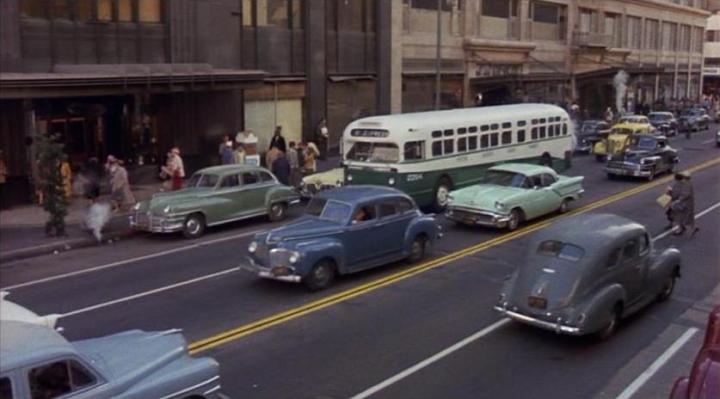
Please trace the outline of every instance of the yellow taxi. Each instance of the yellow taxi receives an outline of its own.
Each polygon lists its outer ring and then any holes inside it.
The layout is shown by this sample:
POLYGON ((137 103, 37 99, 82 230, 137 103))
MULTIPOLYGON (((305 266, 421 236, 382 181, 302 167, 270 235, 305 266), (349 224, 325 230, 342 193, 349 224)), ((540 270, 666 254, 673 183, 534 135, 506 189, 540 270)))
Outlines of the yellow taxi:
POLYGON ((608 155, 614 156, 622 154, 627 147, 631 142, 633 137, 638 134, 648 134, 654 131, 653 127, 648 123, 618 123, 612 127, 608 135, 594 144, 593 152, 599 162, 605 161, 608 155))

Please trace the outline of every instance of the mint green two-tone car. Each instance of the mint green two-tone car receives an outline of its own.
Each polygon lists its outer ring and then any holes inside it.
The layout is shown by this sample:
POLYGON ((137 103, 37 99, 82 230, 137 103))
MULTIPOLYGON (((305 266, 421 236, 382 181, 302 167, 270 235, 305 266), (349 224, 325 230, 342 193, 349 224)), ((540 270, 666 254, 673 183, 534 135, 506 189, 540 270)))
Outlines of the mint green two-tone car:
POLYGON ((182 232, 185 237, 190 238, 198 237, 204 233, 206 227, 264 215, 268 216, 270 220, 275 221, 283 219, 289 206, 300 201, 299 196, 291 187, 281 184, 273 174, 264 168, 248 165, 226 165, 202 169, 193 174, 181 190, 155 194, 150 200, 138 202, 134 209, 134 213, 130 218, 130 225, 137 230, 159 233, 167 233, 182 232))
POLYGON ((515 230, 521 222, 536 218, 546 214, 558 211, 563 213, 568 210, 571 202, 580 198, 584 191, 581 184, 585 177, 568 177, 559 175, 551 168, 534 164, 509 163, 498 165, 488 169, 482 183, 451 192, 449 196, 449 204, 445 214, 447 218, 462 224, 490 226, 515 230))

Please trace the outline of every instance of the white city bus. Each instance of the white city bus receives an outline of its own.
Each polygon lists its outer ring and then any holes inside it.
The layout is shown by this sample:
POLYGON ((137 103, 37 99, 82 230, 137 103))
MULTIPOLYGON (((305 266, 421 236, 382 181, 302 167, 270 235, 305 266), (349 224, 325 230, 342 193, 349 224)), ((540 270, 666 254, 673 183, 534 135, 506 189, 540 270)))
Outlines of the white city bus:
POLYGON ((363 118, 349 124, 343 134, 343 161, 346 168, 345 179, 347 184, 376 184, 393 186, 409 194, 422 206, 434 206, 437 210, 445 207, 450 190, 464 187, 481 181, 487 168, 498 163, 515 161, 547 164, 559 171, 566 169, 572 149, 571 121, 567 113, 560 107, 546 104, 517 104, 509 105, 378 116, 363 118))

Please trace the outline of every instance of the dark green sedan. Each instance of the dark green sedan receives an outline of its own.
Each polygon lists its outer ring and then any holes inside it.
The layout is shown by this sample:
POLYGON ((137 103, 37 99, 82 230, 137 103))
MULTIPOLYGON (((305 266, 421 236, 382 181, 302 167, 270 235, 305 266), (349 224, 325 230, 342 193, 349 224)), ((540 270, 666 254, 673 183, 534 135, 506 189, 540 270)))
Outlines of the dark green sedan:
POLYGON ((281 184, 272 173, 263 168, 249 165, 226 165, 202 169, 192 175, 182 190, 155 194, 150 200, 138 202, 134 209, 134 213, 130 218, 130 225, 137 230, 159 233, 167 233, 182 232, 185 237, 192 238, 201 236, 207 227, 259 216, 266 215, 273 221, 284 219, 288 206, 299 202, 299 196, 291 187, 281 184))

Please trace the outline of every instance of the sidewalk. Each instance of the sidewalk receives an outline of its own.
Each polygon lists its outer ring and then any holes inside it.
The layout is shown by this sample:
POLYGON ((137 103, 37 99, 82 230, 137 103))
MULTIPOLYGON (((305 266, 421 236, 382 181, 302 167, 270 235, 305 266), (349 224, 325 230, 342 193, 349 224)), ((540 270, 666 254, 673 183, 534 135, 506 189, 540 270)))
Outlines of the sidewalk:
MULTIPOLYGON (((0 211, 0 263, 61 251, 98 244, 97 239, 83 226, 88 205, 88 201, 80 197, 76 197, 71 200, 66 219, 66 237, 46 237, 44 227, 48 215, 41 206, 34 204, 19 206, 0 211)), ((129 225, 128 216, 131 211, 115 212, 103 229, 103 241, 131 236, 133 232, 129 225)), ((160 183, 144 185, 132 186, 132 190, 137 201, 147 199, 160 190, 160 183)), ((99 202, 109 202, 108 195, 103 195, 99 198, 99 202)))
MULTIPOLYGON (((84 228, 84 221, 88 205, 87 201, 82 198, 76 197, 70 203, 66 220, 67 237, 47 237, 44 232, 44 226, 48 215, 40 206, 31 204, 12 208, 0 211, 0 263, 42 255, 59 251, 64 251, 98 244, 92 234, 84 228)), ((131 181, 150 183, 133 185, 132 190, 137 201, 148 199, 155 193, 160 191, 161 183, 155 181, 154 168, 145 170, 137 170, 131 177, 131 181)), ((103 241, 114 240, 118 238, 132 236, 134 232, 130 227, 128 218, 130 210, 123 213, 115 213, 103 230, 103 241)), ((340 167, 340 156, 331 156, 326 159, 317 161, 318 172, 340 167)), ((103 195, 98 199, 102 202, 108 202, 108 195, 103 195)))

